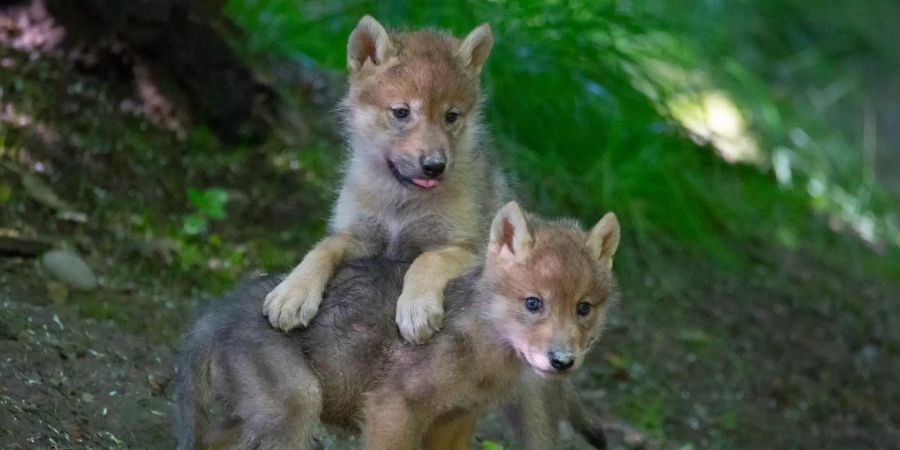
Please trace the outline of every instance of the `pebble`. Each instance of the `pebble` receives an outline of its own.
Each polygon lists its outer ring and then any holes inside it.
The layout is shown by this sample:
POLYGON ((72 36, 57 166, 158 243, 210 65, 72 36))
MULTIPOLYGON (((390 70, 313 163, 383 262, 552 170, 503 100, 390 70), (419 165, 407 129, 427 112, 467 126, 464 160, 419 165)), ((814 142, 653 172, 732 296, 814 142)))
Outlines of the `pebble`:
POLYGON ((41 264, 45 270, 61 281, 62 281, 74 288, 88 290, 93 289, 97 287, 97 277, 84 260, 77 254, 71 251, 65 250, 52 250, 45 253, 41 259, 41 264))
POLYGON ((642 435, 636 432, 632 431, 627 431, 624 436, 624 441, 625 445, 629 448, 636 449, 644 448, 646 444, 646 441, 642 435))

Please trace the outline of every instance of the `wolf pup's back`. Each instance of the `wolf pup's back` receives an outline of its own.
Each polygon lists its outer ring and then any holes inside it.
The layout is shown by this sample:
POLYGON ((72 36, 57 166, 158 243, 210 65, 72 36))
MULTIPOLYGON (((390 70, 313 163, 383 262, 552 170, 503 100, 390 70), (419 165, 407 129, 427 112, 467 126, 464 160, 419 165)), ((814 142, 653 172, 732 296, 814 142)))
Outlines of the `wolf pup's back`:
MULTIPOLYGON (((283 406, 266 409, 265 405, 283 405, 294 397, 319 398, 318 373, 312 370, 303 346, 316 346, 317 361, 333 358, 327 363, 334 367, 348 367, 361 361, 376 362, 381 355, 368 349, 386 349, 400 338, 393 321, 394 299, 400 292, 403 274, 409 264, 371 258, 343 264, 326 290, 333 301, 326 301, 314 327, 285 334, 271 327, 260 313, 260 307, 267 293, 283 279, 283 275, 260 278, 246 282, 219 300, 207 305, 183 339, 176 388, 177 417, 176 430, 179 449, 195 449, 207 444, 239 442, 248 449, 267 443, 289 448, 308 441, 308 436, 283 436, 281 422, 287 418, 261 415, 260 411, 279 411, 283 406), (223 417, 224 411, 211 410, 211 405, 229 405, 240 419, 223 417), (239 428, 254 431, 238 437, 239 428), (240 414, 243 409, 253 414, 240 414)), ((302 415, 317 421, 321 412, 328 423, 328 416, 343 417, 338 411, 329 415, 330 407, 320 408, 302 415)), ((365 383, 346 387, 345 396, 362 391, 365 383)), ((323 405, 340 407, 341 402, 326 397, 323 405)), ((337 425, 354 426, 351 422, 337 425)))

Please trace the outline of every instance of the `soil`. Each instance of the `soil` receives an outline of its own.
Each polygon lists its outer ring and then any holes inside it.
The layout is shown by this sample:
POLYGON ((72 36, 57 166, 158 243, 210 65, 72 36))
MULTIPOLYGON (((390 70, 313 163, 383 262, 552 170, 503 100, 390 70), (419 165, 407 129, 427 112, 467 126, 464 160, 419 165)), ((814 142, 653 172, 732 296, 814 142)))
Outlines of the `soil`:
MULTIPOLYGON (((321 232, 342 145, 328 112, 334 97, 307 90, 297 94, 296 121, 305 124, 300 135, 283 129, 261 144, 228 148, 201 128, 183 129, 141 107, 140 82, 130 70, 109 73, 67 53, 42 47, 23 48, 13 40, 0 40, 0 163, 0 230, 78 252, 98 275, 99 286, 91 290, 66 289, 38 266, 38 255, 27 252, 0 254, 0 444, 4 448, 173 448, 171 375, 178 338, 198 307, 255 270, 285 270, 321 232), (211 220, 205 235, 185 232, 185 217, 198 213, 186 199, 185 186, 222 186, 229 194, 226 220, 211 220), (65 204, 49 201, 27 176, 35 178, 65 204)), ((768 247, 747 250, 753 262, 737 267, 723 267, 698 255, 666 255, 664 271, 647 271, 648 263, 625 250, 617 267, 623 300, 612 312, 608 330, 575 380, 592 414, 608 427, 612 448, 898 448, 900 429, 900 280, 856 263, 830 260, 814 249, 768 247)), ((478 438, 514 448, 516 442, 502 422, 491 416, 480 425, 478 438)), ((352 447, 355 443, 322 432, 319 443, 326 448, 352 447)), ((305 74, 325 91, 335 91, 331 74, 305 74)), ((559 448, 588 448, 567 429, 559 448)))
POLYGON ((0 402, 2 413, 0 439, 4 448, 171 448, 175 445, 170 430, 171 405, 169 388, 173 364, 172 351, 168 346, 149 343, 146 339, 126 333, 112 323, 80 318, 64 308, 46 308, 4 298, 0 315, 0 374, 3 380, 0 402))

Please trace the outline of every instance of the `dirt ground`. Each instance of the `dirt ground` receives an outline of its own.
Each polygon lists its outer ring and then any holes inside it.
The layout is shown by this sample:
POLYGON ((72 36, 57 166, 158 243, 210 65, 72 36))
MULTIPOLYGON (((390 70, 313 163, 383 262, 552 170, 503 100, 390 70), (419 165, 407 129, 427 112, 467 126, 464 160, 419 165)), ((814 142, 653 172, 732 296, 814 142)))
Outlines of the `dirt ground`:
MULTIPOLYGON (((171 378, 177 340, 199 304, 212 300, 241 277, 260 269, 285 270, 322 230, 339 152, 337 132, 317 126, 315 117, 328 118, 327 103, 310 102, 299 113, 308 125, 300 139, 280 137, 245 149, 226 148, 200 130, 189 133, 134 106, 142 102, 134 75, 112 75, 65 56, 22 50, 5 43, 0 46, 0 135, 3 145, 0 172, 0 231, 15 230, 48 246, 76 251, 98 276, 97 287, 83 291, 61 288, 30 253, 0 255, 0 445, 4 448, 173 448, 171 378), (191 213, 183 187, 223 186, 230 194, 226 220, 211 223, 206 235, 185 233, 185 216, 191 213), (51 201, 48 191, 65 205, 51 201)), ((870 270, 867 266, 818 256, 815 252, 765 246, 747 250, 752 262, 737 268, 723 267, 698 255, 665 255, 664 271, 648 272, 645 262, 626 248, 616 268, 622 285, 622 303, 613 310, 607 332, 575 380, 594 417, 607 425, 613 448, 900 449, 900 281, 870 270)), ((477 437, 516 448, 503 423, 492 417, 482 423, 477 437)), ((559 448, 588 448, 567 430, 559 448)), ((322 447, 339 448, 355 444, 321 434, 322 447)))
POLYGON ((6 299, 2 301, 0 335, 0 372, 3 378, 0 406, 3 410, 0 435, 4 448, 170 448, 174 446, 170 430, 171 406, 169 384, 173 359, 171 349, 125 333, 114 324, 82 319, 63 309, 51 309, 6 299))
MULTIPOLYGON (((171 382, 174 375, 174 350, 166 345, 155 344, 142 337, 129 334, 112 323, 80 318, 63 308, 48 308, 5 299, 0 312, 0 375, 4 380, 0 403, 3 413, 0 423, 0 442, 4 448, 15 449, 49 448, 140 449, 173 448, 172 419, 173 408, 171 382)), ((482 421, 478 438, 498 441, 515 438, 505 433, 502 421, 494 414, 482 421)), ((321 429, 318 436, 320 448, 356 448, 359 442, 354 437, 336 435, 321 429)), ((570 430, 565 430, 561 448, 582 448, 570 430)), ((476 442, 472 448, 481 448, 476 442)))
MULTIPOLYGON (((593 415, 607 426, 613 448, 737 448, 895 448, 900 439, 898 425, 898 347, 897 286, 838 277, 823 267, 779 274, 777 283, 761 270, 753 279, 723 276, 692 286, 697 292, 685 298, 636 296, 626 283, 623 301, 614 313, 607 333, 576 380, 593 415)), ((30 263, 21 260, 11 268, 8 262, 0 278, 0 374, 2 378, 0 442, 7 448, 172 448, 171 419, 174 342, 159 339, 159 333, 128 331, 114 321, 88 318, 68 306, 54 306, 20 280, 41 278, 30 263)), ((514 447, 515 440, 495 416, 482 422, 478 437, 514 447)), ((155 327, 181 329, 190 317, 170 309, 170 316, 155 327)), ((324 448, 352 448, 355 442, 321 435, 324 448)), ((589 448, 566 429, 560 448, 589 448)), ((108 302, 141 301, 127 293, 111 293, 108 302)), ((71 302, 81 301, 86 294, 74 293, 71 302)))

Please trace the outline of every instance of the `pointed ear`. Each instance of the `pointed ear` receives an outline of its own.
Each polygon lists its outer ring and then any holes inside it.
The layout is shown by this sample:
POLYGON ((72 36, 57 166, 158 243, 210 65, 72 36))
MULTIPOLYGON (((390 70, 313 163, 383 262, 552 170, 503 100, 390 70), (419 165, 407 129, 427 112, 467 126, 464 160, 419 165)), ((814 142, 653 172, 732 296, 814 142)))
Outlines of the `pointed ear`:
POLYGON ((607 213, 601 219, 591 230, 587 240, 587 246, 592 257, 598 260, 604 268, 611 269, 613 264, 613 257, 617 249, 620 237, 620 227, 616 215, 612 213, 607 213))
POLYGON ((464 67, 468 68, 476 74, 480 74, 482 68, 491 51, 493 44, 493 40, 491 28, 489 24, 485 23, 478 26, 464 39, 458 51, 457 55, 464 67))
POLYGON ((357 73, 369 60, 375 65, 381 64, 395 53, 388 33, 380 23, 367 14, 359 22, 356 27, 351 33, 348 41, 347 54, 347 60, 348 68, 351 73, 357 73))
POLYGON ((512 258, 519 261, 527 257, 533 245, 533 238, 524 215, 516 202, 510 201, 496 214, 491 227, 489 253, 494 253, 499 256, 512 258))

